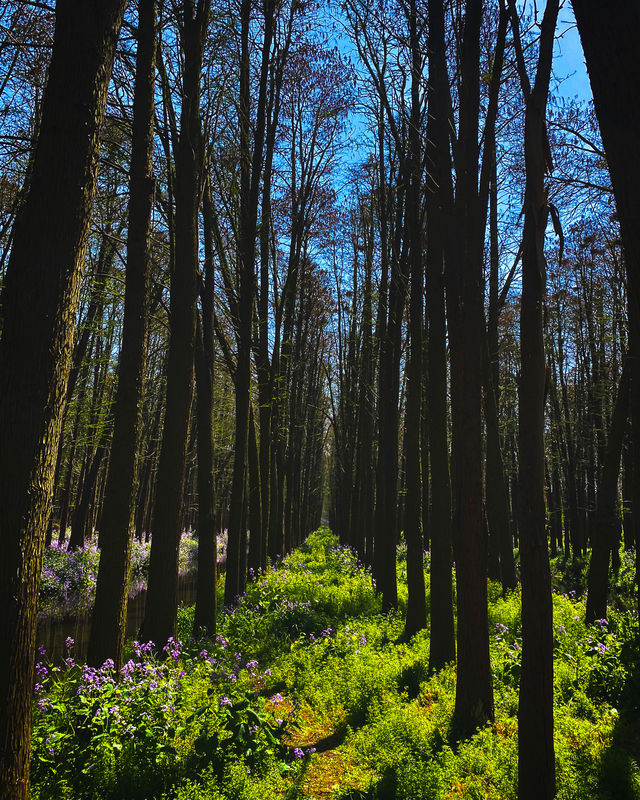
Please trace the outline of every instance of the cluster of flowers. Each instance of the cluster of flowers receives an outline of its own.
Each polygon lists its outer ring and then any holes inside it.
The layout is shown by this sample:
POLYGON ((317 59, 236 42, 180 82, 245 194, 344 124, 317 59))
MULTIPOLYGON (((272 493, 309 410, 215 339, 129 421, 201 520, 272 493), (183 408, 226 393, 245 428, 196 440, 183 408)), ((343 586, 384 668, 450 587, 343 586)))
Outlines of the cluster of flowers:
POLYGON ((319 636, 315 636, 314 634, 309 634, 309 639, 314 643, 319 642, 331 636, 335 631, 330 626, 321 632, 319 636))
POLYGON ((258 662, 254 660, 245 661, 240 652, 235 652, 232 657, 228 650, 228 642, 222 635, 218 635, 214 643, 220 647, 218 655, 210 654, 206 649, 200 650, 199 657, 210 667, 212 683, 220 684, 226 681, 233 685, 237 682, 242 670, 246 670, 249 677, 259 683, 271 675, 269 667, 262 672, 258 669, 258 662))
MULTIPOLYGON (((107 659, 101 667, 95 668, 85 664, 77 664, 71 654, 75 642, 69 636, 65 643, 67 654, 62 667, 45 664, 46 650, 41 646, 38 651, 41 658, 36 665, 34 690, 37 711, 36 726, 45 714, 59 715, 61 695, 65 698, 65 712, 71 719, 74 705, 79 709, 92 708, 92 725, 98 722, 101 715, 106 714, 109 719, 109 729, 112 734, 131 738, 146 730, 153 721, 157 722, 160 716, 167 725, 174 716, 181 701, 180 689, 187 669, 207 667, 210 671, 210 679, 215 686, 236 684, 242 669, 255 681, 261 681, 272 673, 268 669, 261 673, 255 660, 245 661, 239 652, 232 655, 233 665, 225 667, 230 658, 225 652, 229 644, 221 635, 215 640, 219 650, 218 656, 202 649, 194 658, 186 655, 181 641, 170 638, 164 647, 165 658, 156 658, 154 642, 141 643, 134 642, 134 657, 125 663, 117 677, 113 660, 107 659)), ((48 749, 53 756, 54 749, 50 742, 48 749)), ((224 705, 227 699, 223 697, 220 704, 224 705)))
POLYGON ((495 622, 496 631, 496 635, 495 639, 497 644, 500 646, 506 646, 513 654, 517 654, 521 649, 521 640, 517 637, 511 637, 509 634, 509 627, 500 622, 495 622))
MULTIPOLYGON (((604 641, 600 641, 589 636, 587 639, 587 643, 590 647, 589 653, 603 655, 611 649, 604 641)), ((598 629, 600 638, 607 638, 608 630, 608 620, 604 617, 603 619, 594 620, 594 624, 598 629)))
POLYGON ((81 616, 88 613, 93 603, 99 560, 99 553, 96 540, 91 540, 83 547, 70 552, 55 542, 45 552, 41 578, 39 605, 39 617, 62 618, 74 615, 81 616))
POLYGON ((312 746, 313 747, 304 748, 296 747, 293 752, 295 759, 301 759, 306 756, 310 756, 316 752, 316 748, 312 746))
MULTIPOLYGON (((90 613, 95 597, 95 589, 100 555, 95 538, 86 543, 84 547, 71 551, 55 542, 45 552, 41 580, 39 604, 39 619, 59 619, 84 616, 90 613)), ((136 597, 146 586, 151 546, 150 542, 134 540, 132 551, 130 577, 128 593, 130 598, 136 597)), ((181 536, 179 555, 179 569, 182 574, 194 571, 197 566, 198 544, 189 531, 181 536)), ((218 560, 221 564, 226 557, 226 531, 217 537, 218 560)))
POLYGON ((70 636, 66 642, 67 657, 61 666, 46 664, 44 647, 35 670, 32 763, 33 783, 55 793, 62 784, 80 788, 80 780, 99 780, 106 764, 118 774, 120 759, 139 774, 159 775, 164 767, 173 763, 181 750, 179 735, 196 744, 193 758, 223 759, 232 751, 246 759, 249 766, 274 749, 284 764, 311 755, 313 748, 293 748, 282 740, 300 706, 278 716, 278 705, 285 702, 280 694, 264 701, 258 694, 271 670, 261 671, 255 659, 247 660, 232 648, 222 635, 198 650, 191 645, 186 649, 178 639, 169 639, 160 658, 153 643, 134 643, 132 656, 117 675, 113 661, 109 659, 99 668, 77 663, 72 655, 74 643, 70 636), (199 706, 193 691, 196 686, 205 703, 199 706))
POLYGON ((33 750, 32 759, 35 782, 44 785, 59 778, 73 782, 78 774, 88 774, 95 768, 105 751, 120 752, 127 742, 138 748, 153 742, 152 760, 170 746, 170 732, 180 702, 183 671, 177 667, 173 658, 174 647, 170 642, 170 658, 158 661, 153 657, 153 643, 135 646, 135 659, 130 659, 116 676, 114 662, 109 659, 99 668, 77 663, 72 656, 73 638, 65 640, 67 655, 62 666, 46 665, 44 647, 38 651, 42 659, 36 664, 35 703, 33 722, 33 750))

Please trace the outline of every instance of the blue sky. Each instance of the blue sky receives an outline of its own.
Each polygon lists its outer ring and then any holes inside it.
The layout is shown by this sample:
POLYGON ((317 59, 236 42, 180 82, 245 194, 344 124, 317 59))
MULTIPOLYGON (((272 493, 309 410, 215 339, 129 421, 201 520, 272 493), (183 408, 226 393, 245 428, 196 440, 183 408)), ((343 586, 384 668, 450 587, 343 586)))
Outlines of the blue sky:
POLYGON ((582 100, 591 100, 591 92, 582 49, 572 10, 570 5, 566 4, 560 13, 557 31, 556 56, 554 63, 554 71, 556 78, 563 80, 559 92, 566 98, 577 97, 582 100))

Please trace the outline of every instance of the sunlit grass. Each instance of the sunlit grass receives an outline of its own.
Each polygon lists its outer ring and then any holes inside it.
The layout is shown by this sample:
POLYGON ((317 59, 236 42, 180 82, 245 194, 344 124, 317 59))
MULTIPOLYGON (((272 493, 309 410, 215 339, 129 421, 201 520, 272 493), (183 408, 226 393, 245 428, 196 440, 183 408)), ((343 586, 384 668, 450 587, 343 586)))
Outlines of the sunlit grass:
MULTIPOLYGON (((455 670, 452 664, 437 675, 428 675, 429 630, 404 641, 402 612, 383 615, 369 575, 349 550, 338 546, 328 529, 320 529, 295 553, 250 583, 239 607, 221 611, 217 642, 189 640, 194 609, 181 609, 179 620, 181 644, 171 642, 166 659, 155 660, 138 645, 124 674, 117 683, 108 665, 94 674, 70 661, 54 671, 42 664, 35 698, 33 774, 35 799, 64 798, 256 800, 270 797, 396 800, 517 797, 517 712, 521 649, 519 592, 503 597, 498 584, 489 584, 490 649, 494 680, 496 719, 468 740, 454 746, 448 739, 455 696, 455 670)), ((560 590, 554 594, 555 660, 555 737, 559 800, 640 798, 638 703, 640 699, 634 665, 638 663, 637 623, 632 612, 614 608, 606 621, 584 625, 584 601, 560 590)))

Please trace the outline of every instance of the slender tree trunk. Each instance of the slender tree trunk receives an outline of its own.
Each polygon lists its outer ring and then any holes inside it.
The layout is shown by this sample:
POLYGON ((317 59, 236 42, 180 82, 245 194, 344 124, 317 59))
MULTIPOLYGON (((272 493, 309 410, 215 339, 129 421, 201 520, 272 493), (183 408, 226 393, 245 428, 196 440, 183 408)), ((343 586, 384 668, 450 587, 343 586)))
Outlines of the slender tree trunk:
POLYGON ((111 429, 105 429, 93 455, 91 462, 84 479, 80 499, 74 517, 68 547, 70 551, 80 549, 84 546, 86 538, 91 535, 90 526, 92 501, 96 491, 97 481, 101 466, 108 447, 111 429))
POLYGON ((214 638, 216 631, 217 595, 217 549, 214 427, 213 418, 214 390, 214 296, 215 290, 214 255, 210 188, 208 182, 204 189, 203 208, 205 261, 204 266, 204 278, 200 293, 202 317, 197 316, 195 367, 197 398, 196 411, 197 415, 198 547, 198 569, 196 603, 194 622, 194 635, 198 636, 203 630, 207 636, 214 638))
POLYGON ((629 383, 631 368, 629 361, 625 360, 614 407, 598 490, 595 522, 587 585, 586 622, 591 623, 598 619, 606 618, 609 583, 609 567, 611 552, 616 544, 619 528, 618 507, 618 481, 623 444, 628 415, 629 397, 629 383))
POLYGON ((363 290, 362 335, 359 395, 358 404, 359 408, 357 442, 358 452, 357 459, 357 511, 354 521, 354 542, 359 555, 367 563, 371 564, 374 497, 373 444, 374 426, 373 399, 374 395, 373 376, 372 285, 372 268, 374 240, 373 221, 371 211, 367 209, 362 221, 364 244, 364 266, 365 272, 363 290))
POLYGON ((153 642, 159 651, 175 633, 177 613, 178 553, 182 521, 188 434, 193 392, 195 338, 196 334, 196 302, 198 291, 198 214, 201 172, 200 80, 205 36, 208 24, 210 0, 199 0, 196 9, 193 0, 183 0, 180 36, 184 59, 180 132, 175 154, 176 170, 175 199, 175 263, 172 270, 170 293, 170 334, 167 367, 167 400, 153 514, 153 531, 145 615, 140 634, 141 640, 153 642))
POLYGON ((58 537, 58 544, 61 545, 64 543, 70 516, 74 461, 80 424, 81 414, 80 412, 86 389, 86 384, 83 382, 79 393, 77 407, 72 432, 71 443, 67 461, 67 468, 64 486, 61 499, 60 526, 58 537))
POLYGON ((406 212, 407 234, 410 240, 410 297, 409 320, 410 352, 407 373, 406 418, 406 430, 410 436, 405 436, 407 485, 404 528, 407 544, 407 576, 408 598, 405 634, 409 637, 426 626, 426 603, 423 558, 422 523, 421 459, 420 442, 422 391, 422 375, 424 282, 421 207, 421 164, 420 125, 421 109, 420 86, 422 75, 422 60, 415 0, 410 0, 408 8, 409 39, 412 60, 411 79, 411 108, 409 124, 409 190, 407 195, 406 212))
POLYGON ((515 588, 516 580, 513 552, 509 532, 509 510, 498 424, 499 380, 498 349, 498 318, 499 314, 498 273, 499 260, 498 241, 498 214, 496 140, 496 126, 505 47, 509 16, 505 6, 501 2, 493 63, 491 68, 486 119, 483 136, 484 146, 481 170, 479 207, 483 220, 479 228, 483 239, 488 206, 489 216, 489 295, 488 322, 483 353, 483 377, 486 430, 486 503, 489 540, 488 561, 488 576, 495 580, 502 578, 504 590, 515 588))
POLYGON ((631 498, 632 490, 632 480, 633 466, 631 450, 631 444, 627 438, 623 452, 623 473, 622 477, 623 519, 624 547, 627 551, 633 549, 636 545, 636 541, 634 537, 633 516, 633 511, 631 498))
POLYGON ((504 591, 516 589, 517 581, 511 536, 509 528, 509 508, 500 441, 497 403, 494 388, 495 384, 490 371, 489 355, 485 344, 483 359, 484 400, 486 431, 486 498, 490 540, 489 557, 490 563, 493 548, 497 549, 493 558, 499 562, 498 574, 488 574, 493 579, 501 579, 504 591))
POLYGON ((398 536, 398 482, 399 476, 398 453, 399 423, 398 405, 400 390, 400 352, 402 319, 406 294, 406 260, 408 243, 404 241, 400 249, 398 241, 399 227, 404 200, 399 191, 396 200, 396 226, 391 261, 388 300, 388 314, 380 344, 379 385, 379 439, 376 484, 376 542, 377 554, 374 561, 374 573, 377 589, 382 595, 383 610, 397 609, 398 598, 397 593, 396 551, 398 536))
POLYGON ((155 0, 139 0, 135 87, 134 91, 132 155, 131 159, 124 317, 114 414, 114 430, 100 534, 101 552, 87 658, 88 663, 98 666, 111 657, 117 670, 121 667, 125 633, 131 545, 137 487, 137 467, 140 439, 149 296, 149 245, 154 186, 152 170, 156 24, 155 0))
POLYGON ((234 604, 245 581, 243 567, 247 555, 241 551, 241 538, 246 535, 246 524, 243 529, 246 497, 251 371, 251 353, 255 281, 255 254, 260 180, 262 169, 266 119, 266 99, 269 59, 273 32, 275 8, 272 0, 266 0, 263 7, 265 23, 253 145, 251 152, 250 107, 250 61, 249 34, 251 11, 251 0, 242 0, 240 10, 241 34, 239 115, 240 119, 240 196, 238 258, 240 267, 238 301, 235 311, 235 324, 238 348, 235 381, 235 451, 230 506, 227 564, 224 601, 226 605, 234 604))
POLYGON ((548 213, 548 202, 544 182, 545 170, 550 168, 546 127, 546 110, 552 59, 554 35, 559 7, 558 0, 548 0, 543 18, 537 71, 534 86, 530 86, 520 45, 518 16, 514 0, 510 0, 510 5, 518 65, 525 102, 525 161, 526 177, 522 255, 522 294, 520 327, 521 371, 518 394, 519 404, 518 448, 519 454, 520 545, 522 592, 522 628, 523 646, 518 718, 519 796, 522 800, 551 800, 556 793, 553 730, 553 614, 549 560, 546 534, 544 428, 545 384, 545 357, 543 333, 543 318, 546 289, 546 267, 544 245, 548 213))
POLYGON ((460 122, 456 163, 456 183, 455 206, 456 235, 450 239, 447 263, 447 306, 451 360, 451 397, 453 432, 454 490, 454 549, 456 564, 457 606, 457 678, 454 727, 458 735, 468 736, 494 715, 489 649, 487 594, 487 535, 483 501, 482 438, 482 358, 483 324, 482 269, 483 235, 479 235, 478 155, 479 81, 480 33, 483 5, 481 0, 467 0, 461 56, 460 122))
POLYGON ((250 531, 248 561, 248 567, 254 578, 257 574, 263 561, 263 549, 267 546, 263 535, 262 524, 263 518, 261 508, 261 488, 259 454, 253 412, 251 407, 250 412, 249 449, 248 453, 249 481, 248 489, 249 493, 249 525, 250 531))
POLYGON ((215 513, 216 507, 214 468, 213 407, 213 278, 212 269, 205 280, 202 314, 204 320, 197 319, 197 339, 195 369, 197 396, 196 411, 197 415, 198 491, 198 573, 193 636, 205 635, 212 638, 216 635, 217 591, 217 547, 215 513))
POLYGON ((14 223, 12 248, 2 296, 3 322, 0 349, 0 483, 4 495, 0 525, 0 591, 2 655, 0 661, 0 800, 26 800, 29 796, 29 760, 37 600, 45 534, 51 508, 54 475, 77 308, 96 181, 100 135, 116 43, 125 3, 121 0, 57 3, 53 51, 42 106, 42 118, 29 191, 14 223))
POLYGON ((427 241, 428 249, 426 267, 428 336, 428 373, 427 397, 432 494, 431 525, 431 594, 430 613, 431 617, 429 671, 436 671, 455 659, 455 636, 453 606, 452 560, 452 505, 447 412, 447 353, 445 299, 444 293, 445 247, 452 214, 452 180, 448 125, 449 109, 443 2, 439 1, 429 3, 429 69, 431 76, 428 102, 427 143, 428 152, 427 241))
MULTIPOLYGON (((499 403, 499 358, 498 329, 499 305, 498 280, 499 257, 498 244, 498 202, 495 140, 491 146, 491 174, 489 192, 490 260, 489 291, 489 305, 486 344, 488 350, 483 357, 483 367, 485 399, 486 439, 486 484, 487 514, 489 530, 489 565, 491 578, 492 551, 499 557, 499 574, 504 591, 513 590, 517 585, 512 539, 509 520, 509 501, 498 425, 499 403)), ((507 13, 504 17, 507 26, 507 13)))

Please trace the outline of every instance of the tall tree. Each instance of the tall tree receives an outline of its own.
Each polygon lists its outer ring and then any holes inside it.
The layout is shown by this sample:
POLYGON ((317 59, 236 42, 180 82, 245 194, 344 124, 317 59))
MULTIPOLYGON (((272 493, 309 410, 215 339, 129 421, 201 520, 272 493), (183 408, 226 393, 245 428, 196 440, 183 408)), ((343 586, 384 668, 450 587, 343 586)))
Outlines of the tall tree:
MULTIPOLYGON (((484 146, 480 179, 480 212, 486 218, 489 205, 489 281, 487 330, 483 351, 483 380, 486 435, 486 494, 487 520, 489 531, 489 576, 493 579, 501 578, 504 590, 514 589, 517 584, 513 553, 513 545, 509 528, 509 510, 498 424, 499 375, 498 360, 498 316, 512 277, 508 277, 499 296, 498 289, 498 264, 500 256, 498 248, 498 208, 496 128, 506 40, 509 18, 506 7, 502 2, 499 7, 498 25, 495 36, 496 42, 489 84, 486 120, 483 134, 484 146)), ((482 236, 487 225, 484 221, 479 229, 482 236)))
POLYGON ((356 491, 357 509, 353 523, 353 542, 361 558, 366 563, 371 563, 372 549, 372 536, 374 501, 374 488, 371 472, 374 463, 373 446, 375 420, 374 411, 374 391, 373 380, 374 376, 372 314, 372 278, 374 251, 374 226, 373 209, 370 204, 366 204, 361 208, 362 247, 364 254, 364 274, 361 326, 361 341, 358 408, 356 491))
POLYGON ((487 535, 483 504, 483 483, 481 433, 483 313, 482 278, 482 258, 484 234, 481 228, 478 183, 478 134, 480 91, 480 34, 483 12, 483 0, 466 0, 459 69, 461 74, 459 124, 455 163, 456 185, 454 206, 455 236, 450 237, 446 267, 446 284, 451 362, 452 451, 454 474, 454 547, 456 572, 458 620, 457 633, 457 679, 454 727, 460 735, 468 735, 494 715, 488 634, 487 586, 487 535))
POLYGON ((453 609, 452 555, 452 506, 447 413, 447 353, 444 285, 445 257, 448 239, 451 234, 453 195, 449 134, 450 100, 446 58, 444 9, 443 0, 433 0, 429 4, 429 82, 427 136, 427 252, 426 271, 428 338, 428 368, 427 401, 429 432, 429 454, 432 482, 430 643, 429 670, 438 670, 455 659, 455 635, 453 609))
POLYGON ((29 190, 14 224, 12 249, 2 295, 3 326, 0 347, 0 480, 4 510, 0 524, 0 595, 3 610, 0 632, 4 646, 0 662, 0 799, 25 800, 29 795, 29 757, 37 598, 45 534, 51 508, 53 481, 78 299, 96 182, 100 137, 115 49, 125 4, 124 0, 70 1, 57 4, 54 44, 29 190))
POLYGON ((405 8, 408 23, 411 64, 411 99, 408 136, 409 140, 408 166, 409 182, 406 205, 406 233, 410 240, 410 299, 409 303, 410 355, 407 369, 406 428, 409 433, 405 445, 406 458, 407 486, 404 527, 407 544, 407 571, 408 599, 405 632, 409 637, 426 626, 426 604, 423 560, 421 459, 420 440, 422 393, 423 320, 424 314, 423 224, 421 196, 423 163, 421 141, 422 102, 421 91, 423 60, 421 49, 421 36, 425 20, 419 19, 415 0, 409 0, 405 8))
POLYGON ((170 304, 170 333, 167 368, 167 398, 152 525, 153 535, 149 568, 148 591, 141 637, 161 648, 175 632, 177 612, 178 553, 183 517, 183 501, 188 433, 193 391, 199 258, 198 214, 203 174, 200 109, 202 63, 211 0, 184 0, 179 7, 179 27, 181 48, 184 55, 179 136, 175 146, 175 262, 172 266, 170 304))
MULTIPOLYGON (((640 0, 622 0, 605 8, 596 0, 571 0, 583 48, 593 94, 595 108, 611 178, 620 225, 626 268, 629 329, 629 355, 632 365, 630 392, 631 437, 633 472, 631 491, 636 541, 640 541, 640 246, 640 209, 637 202, 637 187, 640 180, 640 165, 637 155, 637 142, 640 131, 640 109, 637 103, 628 101, 629 93, 640 79, 640 64, 637 58, 637 38, 635 34, 640 24, 640 0)), ((640 568, 640 548, 636 548, 637 568, 640 568)))
POLYGON ((215 518, 216 504, 214 457, 213 411, 214 401, 214 295, 215 291, 214 254, 210 185, 206 183, 203 200, 204 248, 205 256, 203 281, 200 292, 201 312, 197 319, 197 337, 195 358, 198 470, 198 578, 194 624, 195 637, 204 630, 208 636, 215 637, 217 605, 217 544, 215 518))
POLYGON ((227 562, 224 599, 226 604, 234 603, 241 590, 244 577, 244 554, 241 549, 247 480, 251 375, 251 355, 255 294, 255 257, 257 230, 257 220, 264 152, 266 125, 266 110, 270 57, 276 13, 275 0, 264 0, 264 29, 259 76, 258 97, 252 148, 251 135, 250 35, 252 5, 250 0, 242 0, 240 10, 239 124, 240 128, 240 200, 238 226, 238 282, 237 301, 233 310, 237 344, 237 361, 235 373, 235 402, 236 406, 234 463, 230 505, 227 562))
POLYGON ((123 331, 118 369, 118 382, 115 401, 113 437, 100 531, 100 558, 87 659, 89 663, 98 666, 111 657, 117 670, 121 667, 125 633, 129 569, 137 484, 137 464, 140 441, 149 298, 151 212, 155 185, 152 169, 156 34, 156 0, 140 0, 138 11, 136 70, 133 104, 132 152, 129 174, 129 199, 123 331))
POLYGON ((525 105, 525 164, 526 176, 522 249, 522 290, 520 328, 521 372, 518 391, 519 409, 518 437, 519 453, 519 516, 522 598, 522 627, 523 647, 518 716, 519 765, 518 770, 519 797, 523 800, 551 800, 556 793, 553 730, 553 615, 549 559, 546 532, 544 426, 545 388, 545 357, 543 333, 543 318, 546 293, 546 266, 544 247, 549 207, 544 174, 551 169, 546 116, 555 29, 559 8, 559 0, 548 0, 542 21, 536 77, 531 88, 524 59, 515 0, 509 0, 518 69, 525 105))

